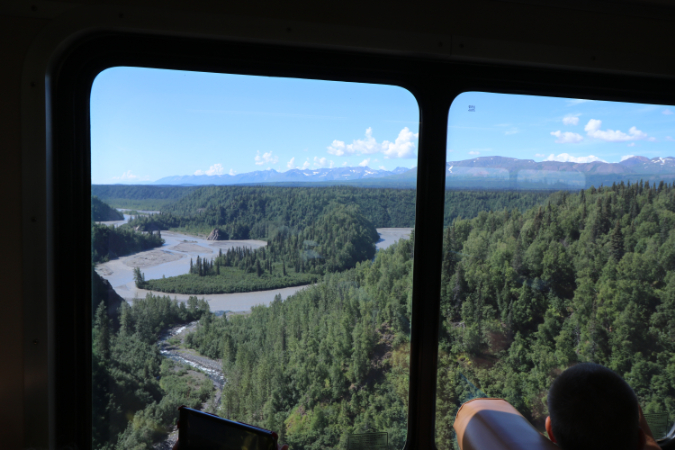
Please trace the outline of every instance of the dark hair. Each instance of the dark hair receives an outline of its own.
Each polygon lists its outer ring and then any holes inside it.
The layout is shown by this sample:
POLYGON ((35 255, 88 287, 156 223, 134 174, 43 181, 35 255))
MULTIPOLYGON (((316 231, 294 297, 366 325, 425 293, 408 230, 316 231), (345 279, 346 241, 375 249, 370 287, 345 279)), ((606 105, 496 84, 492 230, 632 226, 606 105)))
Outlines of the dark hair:
POLYGON ((548 406, 553 434, 559 446, 564 450, 596 450, 604 448, 615 450, 636 450, 639 442, 638 431, 639 412, 637 398, 630 386, 618 374, 603 366, 592 363, 582 363, 566 369, 553 383, 548 394, 548 406))

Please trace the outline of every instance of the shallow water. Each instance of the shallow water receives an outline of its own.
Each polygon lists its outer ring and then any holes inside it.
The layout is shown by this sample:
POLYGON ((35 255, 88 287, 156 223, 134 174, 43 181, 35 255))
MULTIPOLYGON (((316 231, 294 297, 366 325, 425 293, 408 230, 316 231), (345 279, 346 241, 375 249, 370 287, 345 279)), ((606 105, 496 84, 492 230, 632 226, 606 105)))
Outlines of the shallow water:
POLYGON ((378 228, 377 231, 380 236, 380 240, 376 243, 376 247, 378 250, 387 248, 392 245, 396 242, 401 239, 409 239, 413 228, 378 228))

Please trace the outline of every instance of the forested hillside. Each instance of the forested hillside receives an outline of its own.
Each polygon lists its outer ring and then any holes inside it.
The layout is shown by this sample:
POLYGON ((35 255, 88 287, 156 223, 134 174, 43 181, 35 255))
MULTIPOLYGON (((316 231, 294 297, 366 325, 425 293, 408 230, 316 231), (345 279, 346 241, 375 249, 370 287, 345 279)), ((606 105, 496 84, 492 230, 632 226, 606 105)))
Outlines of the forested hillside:
MULTIPOLYGON (((547 205, 520 212, 516 209, 482 212, 472 219, 456 219, 445 231, 442 291, 440 361, 438 377, 437 442, 440 449, 453 449, 452 421, 460 404, 481 390, 490 397, 504 397, 541 428, 547 411, 544 399, 551 380, 576 361, 593 361, 609 366, 627 379, 637 393, 645 412, 665 411, 675 420, 675 338, 675 231, 675 189, 662 184, 657 187, 642 183, 553 195, 547 205)), ((205 321, 187 341, 207 357, 222 357, 226 383, 220 413, 224 416, 278 430, 293 449, 345 448, 349 433, 388 431, 391 449, 401 448, 404 443, 408 378, 408 339, 411 302, 412 241, 402 241, 349 271, 325 275, 324 282, 269 306, 255 307, 250 315, 205 321)))
POLYGON ((438 380, 437 428, 439 448, 451 448, 452 422, 458 405, 472 395, 469 382, 482 389, 487 396, 505 398, 542 429, 546 411, 545 397, 552 378, 577 361, 592 361, 608 366, 624 377, 635 390, 646 413, 667 411, 671 424, 675 418, 675 342, 675 215, 675 191, 672 186, 640 183, 628 186, 623 184, 597 190, 593 188, 576 194, 557 193, 547 206, 534 208, 524 214, 506 210, 480 214, 473 220, 456 220, 445 233, 442 294, 442 334, 438 380))
MULTIPOLYGON (((416 190, 392 189, 375 189, 344 187, 309 188, 305 187, 260 187, 222 186, 200 188, 163 209, 161 214, 148 217, 139 217, 132 221, 132 226, 139 226, 143 229, 171 229, 208 234, 213 228, 219 228, 224 236, 231 239, 268 238, 270 231, 283 225, 299 231, 313 223, 329 204, 334 203, 358 205, 364 215, 376 228, 395 227, 414 227, 416 190)), ((472 218, 481 211, 507 208, 524 210, 541 203, 550 195, 550 191, 536 191, 515 194, 502 191, 446 191, 446 225, 459 216, 472 218)))
POLYGON ((91 185, 92 195, 96 196, 102 200, 116 208, 157 211, 162 209, 198 188, 189 186, 159 186, 137 185, 91 185))
POLYGON ((277 299, 269 306, 254 307, 249 316, 234 316, 229 319, 203 319, 197 332, 188 336, 187 343, 211 358, 223 357, 223 369, 226 380, 220 411, 221 416, 262 426, 277 431, 282 441, 290 444, 292 449, 346 448, 348 434, 388 430, 391 449, 403 448, 406 432, 408 389, 408 362, 411 301, 412 242, 403 240, 386 250, 378 252, 374 262, 358 263, 355 269, 336 274, 327 274, 317 286, 299 292, 284 301, 277 299))
POLYGON ((203 294, 245 292, 302 285, 314 282, 326 272, 338 272, 354 267, 357 262, 372 259, 375 254, 375 244, 379 237, 375 228, 361 213, 357 205, 330 204, 313 224, 294 234, 288 226, 274 229, 266 247, 253 250, 245 248, 231 249, 211 260, 197 258, 187 275, 145 281, 140 271, 135 285, 140 288, 170 293, 203 294))
POLYGON ((118 211, 102 201, 96 196, 92 196, 91 199, 92 220, 97 222, 102 221, 111 221, 124 220, 124 216, 118 211))
POLYGON ((159 231, 154 233, 141 233, 129 228, 109 226, 92 223, 92 260, 94 263, 103 262, 136 252, 161 246, 164 242, 159 231))
MULTIPOLYGON (((197 408, 212 394, 213 386, 208 378, 201 385, 195 385, 193 380, 186 376, 185 371, 177 370, 171 360, 163 359, 156 343, 162 330, 172 325, 196 320, 209 312, 209 305, 204 301, 191 297, 187 303, 149 295, 144 299, 137 299, 131 307, 119 297, 111 299, 102 288, 94 291, 95 315, 93 319, 92 370, 93 396, 92 400, 93 438, 93 448, 111 450, 148 449, 150 444, 164 437, 169 426, 173 425, 177 419, 177 408, 183 404, 197 408)), ((106 285, 94 271, 94 286, 106 285)))

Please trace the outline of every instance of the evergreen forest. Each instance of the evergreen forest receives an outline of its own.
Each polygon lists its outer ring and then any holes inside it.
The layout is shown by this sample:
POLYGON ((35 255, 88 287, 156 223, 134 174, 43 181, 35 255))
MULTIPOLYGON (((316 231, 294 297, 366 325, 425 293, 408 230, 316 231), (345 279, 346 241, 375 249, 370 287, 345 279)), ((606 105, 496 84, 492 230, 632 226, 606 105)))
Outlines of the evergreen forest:
POLYGON ((95 196, 91 196, 91 205, 92 221, 98 222, 103 221, 113 221, 124 220, 124 215, 106 203, 105 203, 95 196))
POLYGON ((482 213, 472 220, 456 220, 445 231, 441 306, 442 314, 436 429, 439 448, 450 448, 453 438, 451 425, 459 405, 476 394, 476 387, 487 396, 505 398, 541 430, 547 413, 545 398, 549 385, 558 373, 577 362, 590 361, 605 365, 623 376, 636 392, 645 413, 667 413, 671 424, 675 419, 675 246, 675 188, 662 182, 658 186, 641 182, 630 185, 622 183, 598 189, 592 187, 575 194, 560 192, 553 195, 546 206, 532 208, 523 214, 507 210, 482 213))
MULTIPOLYGON (((416 190, 406 189, 391 189, 359 188, 342 186, 324 187, 212 186, 198 188, 161 210, 161 214, 137 217, 129 225, 144 230, 172 230, 198 234, 208 234, 216 227, 224 239, 267 239, 276 228, 288 227, 295 231, 303 230, 313 224, 330 204, 357 205, 366 218, 375 228, 392 227, 414 227, 416 190)), ((544 202, 552 191, 531 191, 516 193, 505 191, 456 191, 450 190, 445 192, 445 221, 447 226, 457 217, 475 217, 479 212, 507 208, 516 208, 522 211, 544 202)))
POLYGON ((92 195, 92 228, 91 232, 92 246, 92 263, 105 262, 118 257, 161 246, 164 242, 159 231, 155 232, 139 232, 129 227, 116 227, 112 225, 98 224, 97 221, 105 221, 124 220, 124 216, 118 211, 96 197, 92 195))
POLYGON ((92 347, 93 419, 93 448, 109 450, 136 450, 149 449, 153 443, 165 437, 167 428, 174 424, 178 416, 177 408, 183 404, 198 409, 213 393, 213 383, 207 379, 200 383, 195 383, 194 378, 187 376, 187 370, 177 366, 174 362, 161 356, 157 343, 161 332, 168 327, 197 320, 209 313, 209 304, 192 296, 187 302, 178 302, 169 298, 149 295, 144 299, 136 299, 131 306, 115 294, 107 281, 101 279, 97 273, 93 271, 94 283, 93 296, 96 307, 93 319, 92 347))
MULTIPOLYGON (((611 367, 632 385, 645 413, 667 413, 671 424, 675 419, 675 209, 674 185, 641 182, 554 193, 539 198, 537 193, 455 193, 458 202, 475 202, 473 217, 459 209, 444 230, 436 420, 437 446, 442 450, 456 448, 452 426, 458 406, 477 395, 505 398, 540 430, 547 414, 545 398, 551 381, 567 367, 581 361, 592 361, 611 367), (480 206, 479 195, 485 195, 488 207, 480 206)), ((217 317, 195 298, 187 308, 166 298, 151 297, 121 308, 118 330, 97 309, 94 332, 94 362, 99 416, 114 425, 96 432, 102 448, 148 448, 177 398, 172 394, 154 342, 160 329, 181 321, 200 320, 196 331, 185 339, 186 344, 208 358, 221 359, 225 379, 219 415, 274 430, 293 450, 346 449, 349 434, 387 431, 390 449, 401 449, 405 443, 408 402, 410 327, 414 233, 410 240, 403 240, 371 256, 341 257, 343 246, 337 246, 332 262, 312 273, 318 283, 285 299, 252 308, 251 314, 217 317)), ((183 227, 223 213, 222 227, 237 223, 271 238, 265 252, 236 250, 206 263, 200 260, 193 277, 218 277, 211 272, 236 268, 257 278, 270 275, 265 262, 273 251, 298 258, 285 260, 287 275, 295 271, 307 241, 320 241, 301 234, 313 226, 322 233, 320 214, 301 205, 326 207, 320 195, 307 192, 307 198, 288 195, 274 214, 273 203, 245 201, 239 205, 262 222, 244 222, 249 215, 205 201, 158 217, 183 227), (284 235, 282 226, 295 231, 284 235)), ((360 204, 366 231, 378 226, 372 209, 360 204)), ((232 188, 200 188, 193 193, 224 190, 232 188)), ((208 387, 183 391, 206 395, 208 387)), ((346 193, 345 188, 325 188, 325 192, 346 193)), ((273 274, 282 273, 275 259, 273 274)), ((356 235, 369 238, 369 231, 356 235)), ((347 214, 342 205, 335 210, 347 214)))
POLYGON ((92 260, 94 263, 105 262, 118 257, 141 251, 150 249, 161 246, 164 242, 159 231, 155 232, 139 232, 127 227, 116 227, 112 225, 108 226, 94 223, 92 221, 92 260))
POLYGON ((255 250, 240 247, 228 250, 210 261, 198 257, 196 263, 192 264, 188 274, 179 276, 146 281, 141 273, 137 278, 137 287, 169 293, 202 294, 244 292, 302 285, 315 282, 323 273, 338 272, 354 267, 357 262, 374 258, 375 246, 379 236, 374 226, 361 213, 358 206, 333 203, 308 227, 297 233, 293 233, 290 227, 275 228, 266 246, 255 250))
POLYGON ((138 185, 91 185, 92 194, 113 207, 118 208, 152 211, 159 211, 198 188, 189 186, 160 186, 138 185))

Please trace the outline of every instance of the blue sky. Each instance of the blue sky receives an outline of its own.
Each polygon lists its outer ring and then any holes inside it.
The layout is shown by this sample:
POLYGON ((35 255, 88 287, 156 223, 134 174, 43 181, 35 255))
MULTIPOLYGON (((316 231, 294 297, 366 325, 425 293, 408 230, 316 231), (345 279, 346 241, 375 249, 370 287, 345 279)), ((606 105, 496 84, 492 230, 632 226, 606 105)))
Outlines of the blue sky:
POLYGON ((293 167, 308 168, 367 165, 373 168, 413 167, 417 165, 417 140, 419 112, 416 100, 407 90, 399 87, 363 84, 133 68, 113 68, 103 72, 95 79, 91 96, 92 178, 94 184, 147 182, 174 175, 243 173, 270 168, 283 172, 293 167))
POLYGON ((452 104, 449 116, 448 143, 448 160, 458 161, 480 156, 503 156, 540 161, 548 159, 561 161, 588 162, 599 160, 614 163, 631 155, 654 157, 675 156, 675 108, 665 106, 529 96, 521 96, 487 93, 470 92, 459 95, 452 104))
MULTIPOLYGON (((408 91, 399 87, 364 84, 134 68, 113 68, 102 72, 94 82, 91 97, 92 183, 142 183, 173 175, 242 173, 271 168, 282 172, 289 169, 367 165, 372 168, 414 167, 417 163, 417 140, 419 113, 416 101, 408 91)), ((460 95, 451 106, 448 135, 448 160, 462 160, 480 156, 508 156, 539 161, 549 159, 585 162, 598 159, 615 163, 628 155, 657 156, 675 156, 675 108, 671 107, 471 92, 460 95)))

